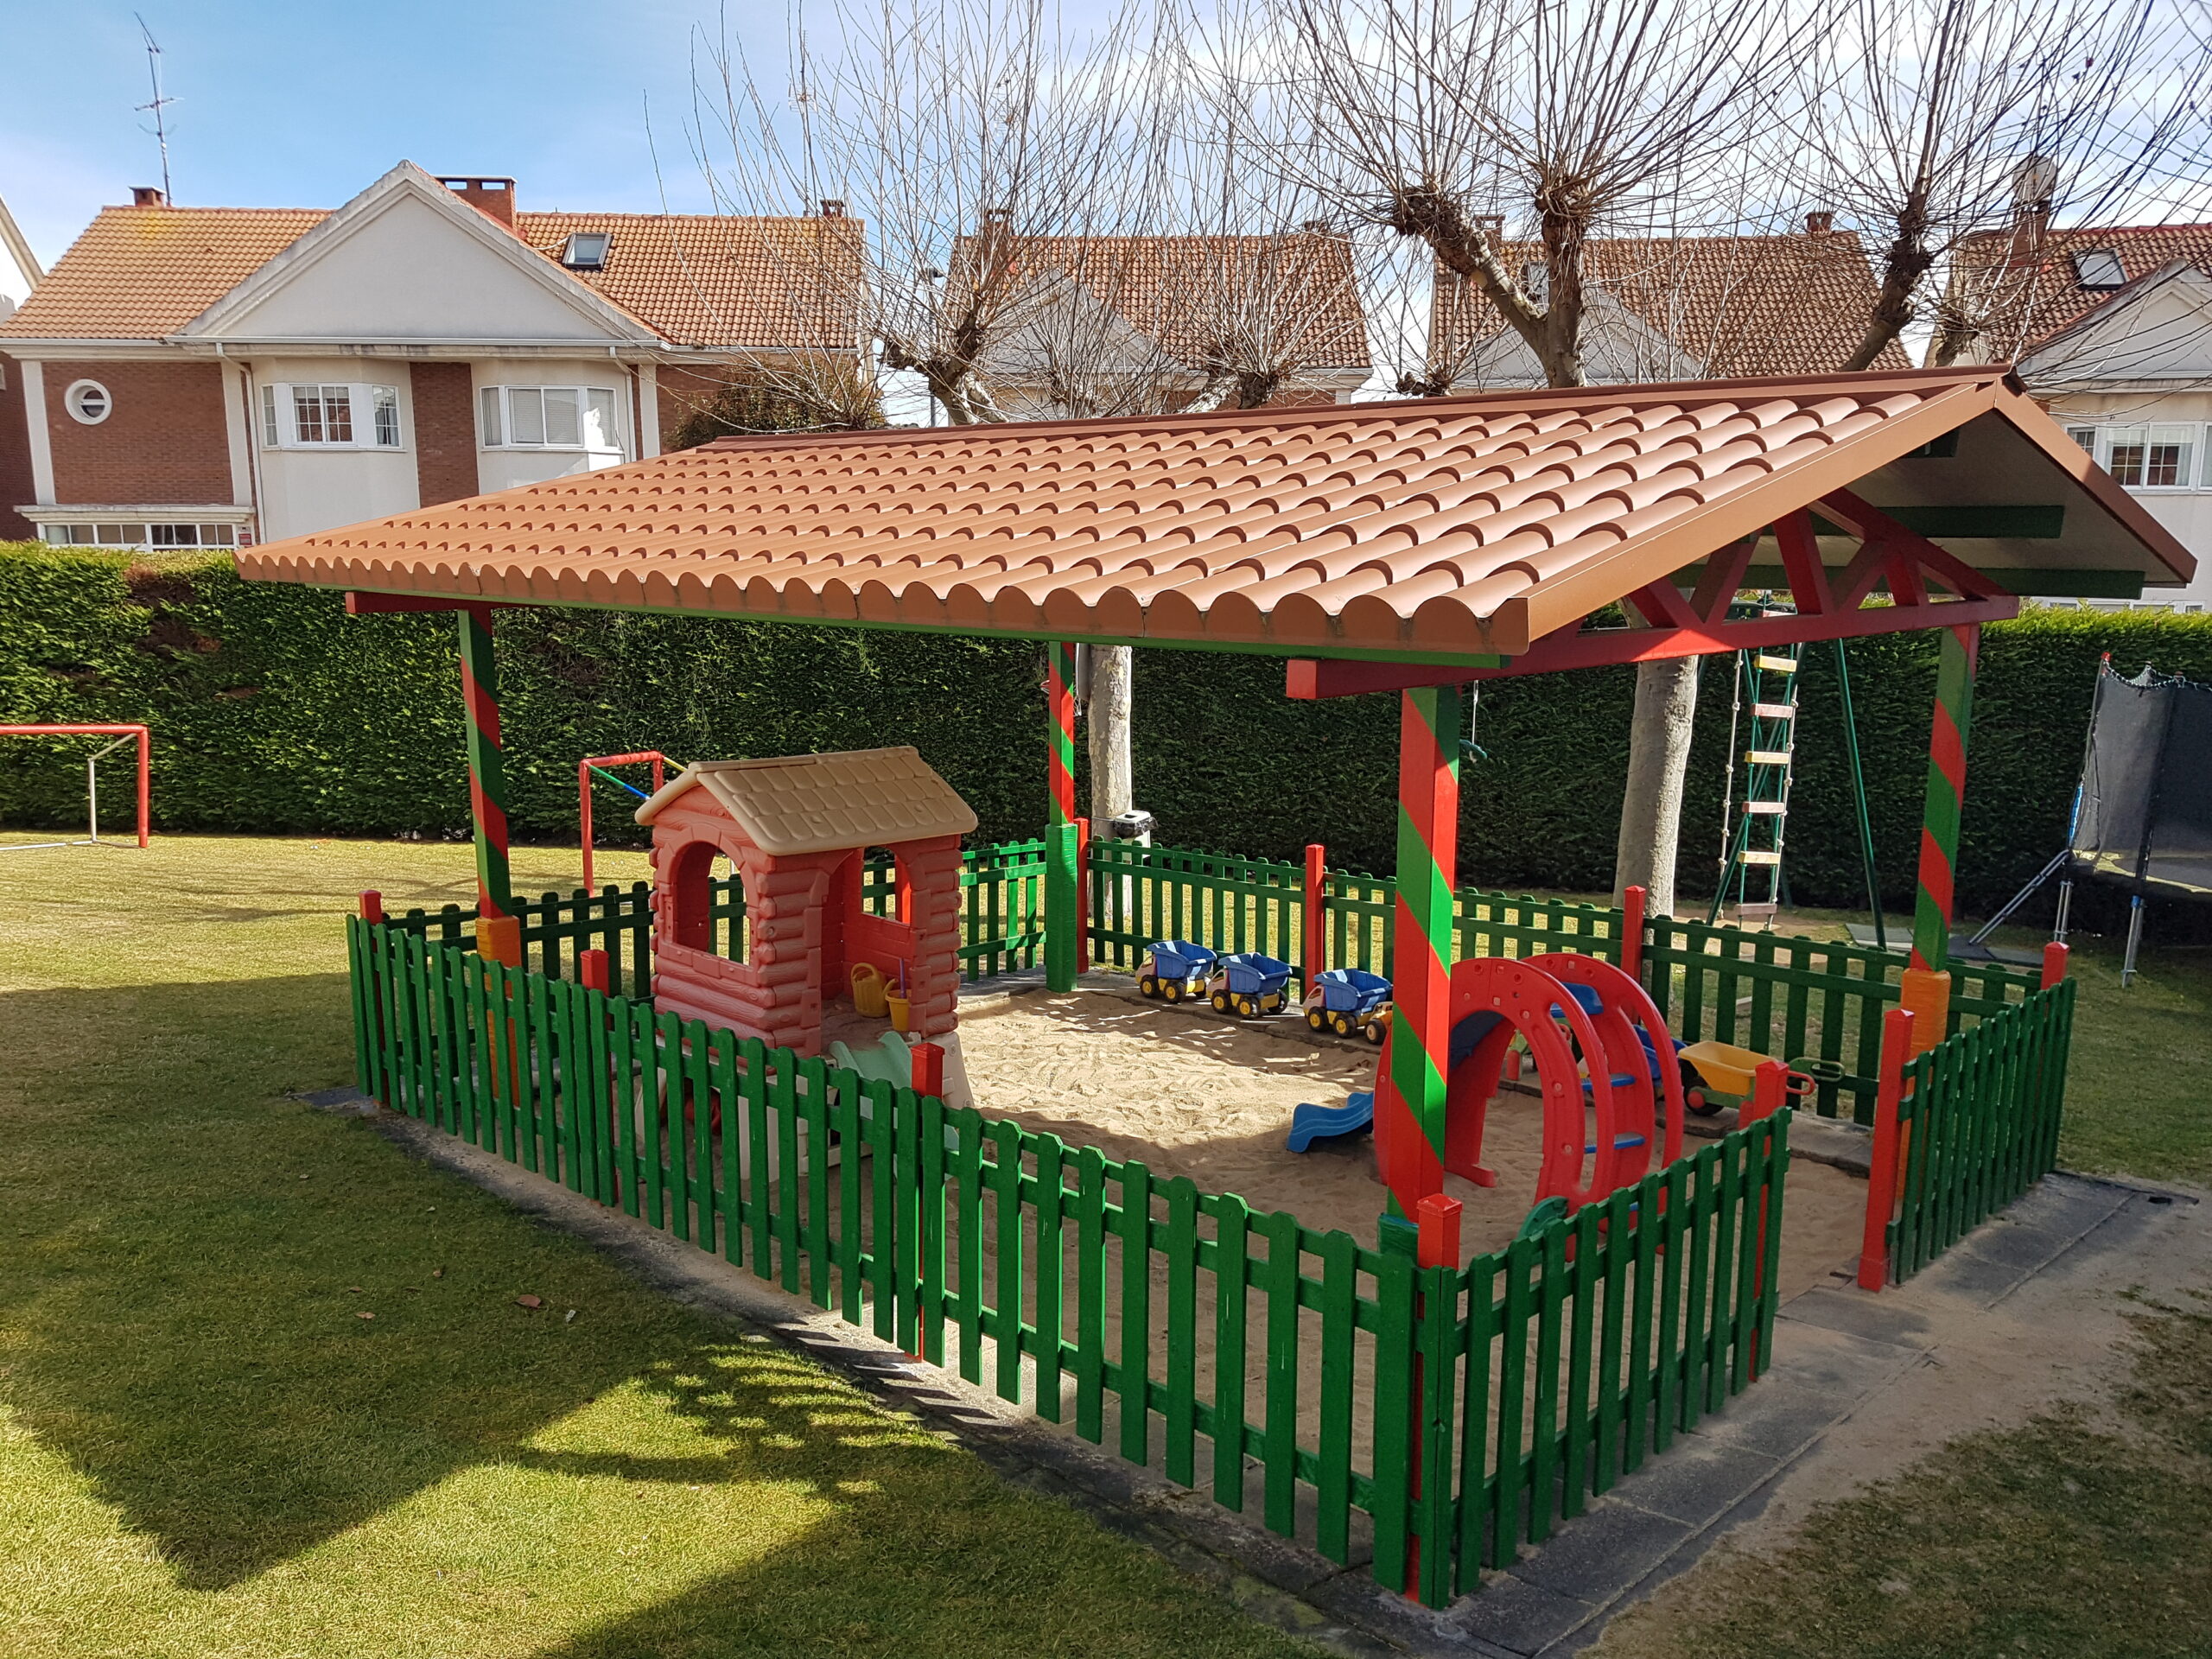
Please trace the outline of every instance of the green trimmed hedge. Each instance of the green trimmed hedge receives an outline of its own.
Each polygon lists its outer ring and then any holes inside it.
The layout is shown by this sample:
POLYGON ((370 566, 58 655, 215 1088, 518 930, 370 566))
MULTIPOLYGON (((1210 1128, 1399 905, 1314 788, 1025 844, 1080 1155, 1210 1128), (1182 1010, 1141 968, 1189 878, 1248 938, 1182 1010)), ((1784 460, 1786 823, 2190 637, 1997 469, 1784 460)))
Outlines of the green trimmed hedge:
MULTIPOLYGON (((0 544, 0 721, 145 721, 155 728, 156 820, 166 829, 461 836, 468 822, 453 622, 437 614, 346 619, 336 594, 239 580, 219 556, 156 556, 0 544)), ((987 839, 1036 834, 1045 807, 1039 648, 942 637, 602 613, 513 610, 498 619, 513 827, 522 838, 573 840, 575 763, 580 755, 657 747, 683 758, 915 744, 976 806, 987 839)), ((1396 706, 1389 696, 1291 703, 1274 659, 1152 650, 1138 653, 1135 739, 1138 795, 1173 842, 1287 858, 1319 839, 1338 866, 1387 871, 1393 860, 1396 706)), ((2044 610, 1986 630, 1970 760, 1960 896, 1969 910, 2001 901, 2056 848, 2065 828, 2098 656, 2212 680, 2212 618, 2044 610)), ((1463 792, 1462 873, 1485 886, 1602 888, 1610 883, 1634 677, 1608 669, 1485 685, 1463 792)), ((1908 897, 1918 836, 1936 656, 1931 638, 1909 635, 1853 642, 1850 657, 1885 892, 1908 897)), ((1808 650, 1789 841, 1792 893, 1802 902, 1856 906, 1864 895, 1830 646, 1808 650)), ((1709 892, 1719 848, 1731 663, 1707 661, 1684 827, 1683 885, 1709 892)), ((0 823, 48 828, 82 821, 82 743, 10 739, 0 752, 0 823)), ((623 817, 609 791, 601 820, 619 835, 623 817)))

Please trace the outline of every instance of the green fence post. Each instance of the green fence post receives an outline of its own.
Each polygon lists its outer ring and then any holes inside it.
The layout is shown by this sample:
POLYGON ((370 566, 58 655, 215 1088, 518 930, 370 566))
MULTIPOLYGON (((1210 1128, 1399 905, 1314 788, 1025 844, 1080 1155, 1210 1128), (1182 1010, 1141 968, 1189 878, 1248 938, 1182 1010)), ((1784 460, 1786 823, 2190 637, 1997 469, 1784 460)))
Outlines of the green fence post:
POLYGON ((1385 1178, 1391 1184, 1391 1213, 1404 1214, 1402 1187, 1440 1188, 1445 1141, 1450 981, 1449 966, 1453 952, 1455 872, 1459 797, 1459 687, 1417 687, 1402 692, 1393 1001, 1396 1021, 1390 1046, 1390 1084, 1413 1122, 1413 1134, 1378 1118, 1378 1155, 1387 1148, 1395 1154, 1385 1178))

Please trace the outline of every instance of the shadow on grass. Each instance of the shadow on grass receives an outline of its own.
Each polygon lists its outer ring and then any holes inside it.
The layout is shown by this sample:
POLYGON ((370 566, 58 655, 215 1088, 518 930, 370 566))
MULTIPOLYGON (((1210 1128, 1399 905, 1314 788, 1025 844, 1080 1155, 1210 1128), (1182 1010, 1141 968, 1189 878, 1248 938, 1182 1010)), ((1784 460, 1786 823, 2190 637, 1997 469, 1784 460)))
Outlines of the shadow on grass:
MULTIPOLYGON (((0 1058, 0 1385, 29 1430, 67 1458, 130 1528, 153 1535, 187 1588, 222 1588, 375 1516, 466 1466, 487 1462, 548 1463, 527 1441, 627 1380, 643 1376, 680 1395, 695 1377, 733 1448, 639 1478, 839 1481, 852 1403, 817 1421, 822 1377, 760 1356, 733 1372, 726 1335, 631 1282, 577 1243, 519 1222, 493 1198, 404 1156, 359 1122, 320 1116, 280 1096, 283 1089, 331 1083, 343 1063, 327 1029, 346 994, 340 975, 0 995, 0 1027, 18 1038, 0 1058), (546 1313, 516 1306, 524 1292, 543 1297, 546 1313)), ((893 1475, 879 1447, 859 1459, 879 1483, 893 1475)))

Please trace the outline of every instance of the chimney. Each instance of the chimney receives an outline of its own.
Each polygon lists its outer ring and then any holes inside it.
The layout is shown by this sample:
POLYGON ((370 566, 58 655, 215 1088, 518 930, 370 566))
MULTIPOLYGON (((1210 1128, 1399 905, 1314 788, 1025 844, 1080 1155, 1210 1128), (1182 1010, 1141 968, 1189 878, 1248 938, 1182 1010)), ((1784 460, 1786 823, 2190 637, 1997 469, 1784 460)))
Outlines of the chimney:
POLYGON ((1809 236, 1824 236, 1832 232, 1834 229, 1834 213, 1830 211, 1817 211, 1807 213, 1805 220, 1806 233, 1809 236))
POLYGON ((441 175, 437 180, 466 202, 512 232, 515 229, 515 181, 510 177, 472 175, 441 175))
POLYGON ((820 202, 821 216, 825 219, 842 219, 845 215, 846 204, 842 199, 823 198, 820 202))
POLYGON ((159 188, 149 186, 132 187, 132 205, 137 207, 161 207, 168 205, 164 191, 159 188))

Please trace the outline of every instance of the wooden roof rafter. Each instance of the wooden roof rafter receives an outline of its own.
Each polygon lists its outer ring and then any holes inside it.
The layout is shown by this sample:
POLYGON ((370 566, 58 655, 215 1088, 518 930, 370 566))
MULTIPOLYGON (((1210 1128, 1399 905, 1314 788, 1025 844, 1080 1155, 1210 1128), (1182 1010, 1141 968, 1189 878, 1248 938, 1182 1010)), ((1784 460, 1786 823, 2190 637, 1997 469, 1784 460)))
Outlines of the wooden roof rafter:
POLYGON ((1622 607, 1642 622, 1593 627, 1590 617, 1533 641, 1528 652, 1487 665, 1450 669, 1332 659, 1293 658, 1287 666, 1287 694, 1305 700, 1724 652, 2010 619, 2018 613, 2020 600, 1943 549, 1845 488, 1820 498, 1817 514, 1858 537, 1859 545, 1847 564, 1833 575, 1821 559, 1815 511, 1798 508, 1762 533, 1725 544, 1706 556, 1688 591, 1680 584, 1682 573, 1646 584, 1624 598, 1622 607), (1731 619, 1729 613, 1764 534, 1777 540, 1794 608, 1790 612, 1731 619))

